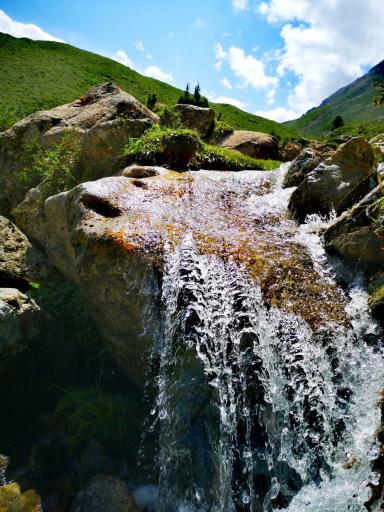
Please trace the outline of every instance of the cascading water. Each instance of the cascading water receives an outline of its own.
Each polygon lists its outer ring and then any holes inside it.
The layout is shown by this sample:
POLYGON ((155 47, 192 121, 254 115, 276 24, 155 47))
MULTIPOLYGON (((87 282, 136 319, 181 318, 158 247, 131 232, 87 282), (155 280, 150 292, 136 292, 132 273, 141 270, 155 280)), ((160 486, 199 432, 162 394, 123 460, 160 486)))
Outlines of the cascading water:
POLYGON ((272 173, 219 173, 200 171, 191 175, 189 193, 177 215, 187 220, 176 237, 169 237, 164 244, 164 275, 163 279, 164 333, 155 351, 160 358, 156 409, 160 432, 158 457, 160 482, 157 511, 268 512, 276 510, 322 512, 363 511, 379 478, 371 466, 379 451, 374 432, 380 424, 379 396, 384 382, 384 370, 379 328, 369 315, 365 293, 359 284, 352 284, 348 293, 344 295, 335 283, 317 232, 324 220, 313 217, 299 229, 290 218, 286 207, 290 192, 279 186, 283 169, 272 173), (309 279, 311 289, 304 293, 306 284, 309 279), (300 303, 301 288, 305 304, 300 303), (257 276, 251 269, 259 268, 257 276))

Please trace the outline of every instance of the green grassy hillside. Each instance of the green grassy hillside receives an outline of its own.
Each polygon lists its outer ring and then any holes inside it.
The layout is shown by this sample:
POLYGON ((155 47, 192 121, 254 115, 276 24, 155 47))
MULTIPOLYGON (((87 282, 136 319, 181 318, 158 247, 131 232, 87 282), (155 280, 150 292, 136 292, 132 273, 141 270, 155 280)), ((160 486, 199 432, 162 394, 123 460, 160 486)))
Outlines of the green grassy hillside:
MULTIPOLYGON (((90 87, 103 82, 114 82, 127 92, 138 98, 141 102, 146 102, 148 94, 155 93, 159 101, 169 106, 175 104, 181 94, 180 90, 155 79, 143 76, 119 63, 107 58, 61 43, 31 40, 23 38, 18 39, 0 32, 0 68, 1 76, 0 99, 0 130, 4 130, 20 119, 38 110, 48 109, 73 100, 83 95, 90 87)), ((221 119, 237 129, 246 129, 276 134, 284 140, 297 134, 287 126, 250 114, 230 105, 212 105, 213 109, 222 114, 221 119)))
POLYGON ((378 94, 374 85, 375 81, 384 79, 384 61, 371 69, 367 74, 353 82, 349 85, 339 90, 322 102, 320 106, 309 111, 299 119, 285 123, 288 126, 306 136, 319 136, 331 131, 333 119, 338 115, 341 115, 350 133, 357 133, 363 124, 369 122, 371 131, 379 133, 384 121, 384 105, 377 107, 373 106, 373 99, 378 94))

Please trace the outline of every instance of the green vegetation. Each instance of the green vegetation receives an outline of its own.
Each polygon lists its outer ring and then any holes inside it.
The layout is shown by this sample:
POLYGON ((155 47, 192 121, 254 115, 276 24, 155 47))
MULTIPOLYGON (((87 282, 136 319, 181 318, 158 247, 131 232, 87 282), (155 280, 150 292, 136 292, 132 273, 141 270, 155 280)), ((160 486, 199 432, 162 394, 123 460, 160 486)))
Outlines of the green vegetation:
POLYGON ((210 142, 215 143, 216 143, 220 142, 223 138, 233 133, 234 130, 232 126, 231 126, 227 123, 221 120, 216 120, 215 122, 213 131, 210 137, 210 142))
POLYGON ((200 89, 200 85, 198 83, 195 87, 193 96, 191 94, 189 88, 189 84, 187 84, 183 95, 179 97, 178 104, 186 104, 193 105, 205 108, 209 108, 209 104, 207 98, 201 95, 200 89))
POLYGON ((59 401, 55 411, 55 421, 59 435, 70 451, 76 451, 86 440, 96 439, 106 448, 112 451, 120 450, 124 452, 128 449, 132 441, 132 420, 136 416, 129 401, 124 396, 107 393, 99 387, 90 387, 85 389, 64 390, 62 397, 59 401))
POLYGON ((150 127, 140 138, 133 138, 129 139, 124 149, 123 154, 127 159, 128 162, 133 162, 152 165, 160 165, 166 162, 166 152, 170 145, 176 147, 179 141, 184 145, 190 145, 197 147, 199 140, 196 132, 192 130, 177 128, 173 128, 157 125, 150 127))
POLYGON ((339 90, 323 101, 319 107, 310 110, 297 120, 289 121, 285 123, 286 126, 298 131, 305 136, 319 136, 329 134, 332 128, 332 122, 336 116, 342 115, 344 122, 350 127, 360 126, 364 123, 377 123, 381 125, 384 123, 384 104, 377 100, 377 90, 376 85, 380 84, 384 78, 384 61, 371 69, 367 74, 339 90))
POLYGON ((124 149, 123 155, 126 157, 128 163, 137 163, 151 165, 160 165, 165 163, 165 153, 170 145, 176 146, 178 139, 183 140, 183 147, 187 144, 197 149, 196 154, 191 163, 191 168, 200 168, 221 170, 232 170, 236 171, 249 169, 270 170, 279 166, 280 162, 269 160, 263 160, 255 159, 232 150, 208 144, 199 140, 196 131, 177 128, 171 128, 158 125, 154 125, 143 134, 140 138, 134 139, 129 139, 124 149))
POLYGON ((333 131, 343 126, 344 126, 344 122, 342 117, 339 115, 337 116, 336 116, 332 123, 332 131, 333 131))
MULTIPOLYGON (((170 107, 177 103, 182 91, 158 80, 143 76, 115 61, 65 44, 48 41, 34 41, 23 38, 18 39, 0 32, 0 66, 2 78, 0 93, 0 130, 4 130, 20 119, 38 110, 48 109, 74 100, 84 95, 87 90, 101 82, 113 82, 145 104, 149 95, 155 94, 158 102, 170 107)), ((273 131, 283 139, 297 136, 294 131, 283 125, 242 111, 230 105, 222 105, 210 104, 217 114, 222 114, 221 120, 226 122, 236 129, 246 129, 268 133, 273 131)))
POLYGON ((76 343, 85 346, 95 345, 99 349, 101 346, 100 337, 95 326, 93 321, 86 310, 77 286, 71 283, 58 273, 50 274, 49 278, 41 283, 29 283, 30 287, 28 294, 37 304, 53 318, 60 329, 63 328, 69 337, 70 343, 76 343))
POLYGON ((204 169, 214 169, 218 170, 222 169, 234 171, 249 170, 272 170, 280 166, 281 162, 270 160, 265 160, 255 159, 232 150, 220 147, 202 143, 197 154, 198 167, 204 169))
POLYGON ((46 194, 51 195, 64 191, 74 186, 76 182, 74 172, 79 160, 81 148, 79 138, 79 134, 74 130, 67 130, 64 134, 61 142, 50 148, 45 147, 35 142, 26 145, 24 158, 25 162, 24 168, 20 171, 19 178, 26 190, 41 184, 46 194))
POLYGON ((381 197, 372 204, 370 208, 370 216, 375 235, 381 240, 384 241, 384 197, 381 197))
MULTIPOLYGON (((337 129, 332 132, 332 137, 340 135, 360 136, 364 137, 369 140, 377 135, 384 133, 384 121, 382 122, 376 121, 378 122, 371 122, 351 124, 347 124, 337 129)), ((328 139, 328 135, 324 137, 328 139)))

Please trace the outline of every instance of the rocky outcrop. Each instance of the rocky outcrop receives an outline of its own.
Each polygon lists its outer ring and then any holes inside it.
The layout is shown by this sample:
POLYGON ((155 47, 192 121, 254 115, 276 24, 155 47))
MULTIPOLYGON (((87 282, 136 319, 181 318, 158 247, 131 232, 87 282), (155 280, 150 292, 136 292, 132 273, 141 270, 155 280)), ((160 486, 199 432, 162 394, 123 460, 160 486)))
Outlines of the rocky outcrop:
POLYGON ((288 188, 300 185, 304 178, 321 163, 323 159, 320 153, 315 150, 311 148, 306 148, 294 159, 290 165, 288 170, 284 178, 283 188, 288 188))
POLYGON ((25 150, 28 144, 36 142, 45 146, 49 146, 60 141, 67 129, 76 130, 79 134, 82 149, 78 166, 75 172, 78 181, 110 175, 117 171, 118 159, 123 145, 128 137, 138 137, 154 122, 159 121, 158 117, 136 99, 112 84, 102 84, 93 88, 83 97, 71 103, 54 108, 48 111, 38 112, 22 120, 6 131, 0 134, 0 213, 7 213, 21 201, 27 191, 16 174, 25 166, 25 150))
POLYGON ((270 159, 279 160, 279 147, 277 139, 271 135, 264 133, 249 131, 236 130, 231 134, 223 139, 220 145, 223 147, 234 150, 257 159, 270 159))
POLYGON ((33 247, 24 234, 10 221, 4 217, 0 216, 0 286, 24 288, 28 286, 29 281, 38 282, 46 273, 46 263, 45 259, 40 251, 33 247))
POLYGON ((0 358, 3 359, 8 356, 17 354, 26 348, 30 340, 37 336, 40 330, 39 322, 40 318, 40 309, 33 300, 16 289, 12 288, 0 288, 0 358))
POLYGON ((204 108, 192 105, 184 104, 176 104, 174 107, 174 111, 180 115, 181 122, 184 127, 190 129, 196 130, 202 138, 203 137, 207 136, 211 131, 213 129, 215 117, 215 111, 210 108, 204 108))
MULTIPOLYGON (((83 184, 70 191, 51 197, 46 201, 45 210, 47 221, 47 242, 46 249, 52 263, 70 280, 78 283, 88 307, 110 351, 133 381, 142 386, 145 382, 146 360, 160 329, 157 317, 160 311, 158 301, 160 297, 156 255, 146 247, 142 238, 147 232, 147 217, 151 216, 150 203, 145 202, 147 186, 146 180, 113 177, 83 184)), ((158 245, 159 240, 154 227, 152 244, 158 245)), ((149 180, 162 179, 154 177, 149 180)))
POLYGON ((370 208, 375 198, 379 197, 380 193, 384 188, 384 182, 374 189, 358 203, 338 217, 324 233, 325 247, 329 252, 342 257, 345 261, 356 269, 364 271, 367 276, 373 276, 376 272, 384 270, 384 256, 383 243, 375 234, 372 224, 372 218, 370 212, 370 208))
POLYGON ((300 145, 291 142, 291 143, 286 144, 282 151, 281 152, 281 160, 285 162, 292 161, 296 158, 298 157, 302 150, 302 148, 300 145))
POLYGON ((289 207, 298 221, 302 222, 308 214, 314 213, 327 214, 334 209, 339 214, 366 194, 373 188, 376 179, 373 173, 374 155, 370 144, 360 137, 356 137, 341 146, 327 159, 306 175, 304 179, 293 193, 290 200, 289 207))
POLYGON ((127 486, 122 480, 114 476, 102 475, 98 475, 91 480, 87 487, 82 490, 77 494, 71 507, 71 512, 139 512, 139 511, 127 486))

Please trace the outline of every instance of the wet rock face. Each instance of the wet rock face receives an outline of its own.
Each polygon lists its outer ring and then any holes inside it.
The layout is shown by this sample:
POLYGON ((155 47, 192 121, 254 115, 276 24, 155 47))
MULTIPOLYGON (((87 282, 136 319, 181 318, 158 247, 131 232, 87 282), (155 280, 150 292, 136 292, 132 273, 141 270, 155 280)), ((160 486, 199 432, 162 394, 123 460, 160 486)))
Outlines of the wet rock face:
POLYGON ((71 103, 46 111, 38 112, 20 121, 8 130, 0 134, 0 213, 6 214, 22 200, 26 191, 15 175, 25 165, 24 158, 25 146, 33 142, 48 146, 60 141, 66 129, 75 129, 79 132, 82 148, 79 165, 76 173, 79 179, 88 179, 113 174, 122 146, 129 136, 138 137, 154 122, 158 122, 158 117, 133 97, 111 84, 102 84, 93 88, 83 97, 71 103))
POLYGON ((142 179, 119 177, 106 178, 80 185, 71 191, 49 198, 45 205, 47 224, 47 249, 51 262, 69 279, 78 283, 88 307, 100 330, 110 351, 129 376, 139 385, 144 384, 146 359, 161 332, 161 291, 163 262, 167 252, 184 240, 186 233, 191 233, 200 253, 232 260, 245 269, 252 278, 260 282, 266 302, 273 306, 286 308, 301 315, 316 329, 324 321, 344 318, 342 299, 336 290, 326 282, 322 282, 313 270, 310 256, 295 239, 297 227, 294 221, 276 211, 275 198, 265 199, 271 186, 270 173, 250 173, 235 179, 233 174, 215 173, 178 173, 170 171, 165 175, 142 179))
POLYGON ((139 512, 132 496, 126 484, 117 477, 104 475, 99 475, 92 479, 88 486, 77 494, 71 508, 71 512, 139 512))
POLYGON ((290 200, 289 207, 297 220, 302 222, 308 214, 314 213, 327 214, 334 208, 338 215, 360 199, 373 188, 374 178, 370 178, 374 162, 374 155, 371 145, 362 138, 356 137, 341 145, 333 155, 320 164, 313 170, 308 173, 298 187, 293 193, 290 200))
POLYGON ((215 113, 213 109, 209 108, 204 108, 192 105, 181 104, 177 104, 173 107, 175 111, 180 114, 182 124, 186 128, 196 130, 200 136, 205 137, 212 130, 214 122, 215 117, 215 113))
POLYGON ((268 134, 250 131, 236 130, 231 134, 224 138, 220 145, 226 148, 234 150, 257 159, 270 159, 279 160, 279 150, 278 141, 273 136, 268 134))

